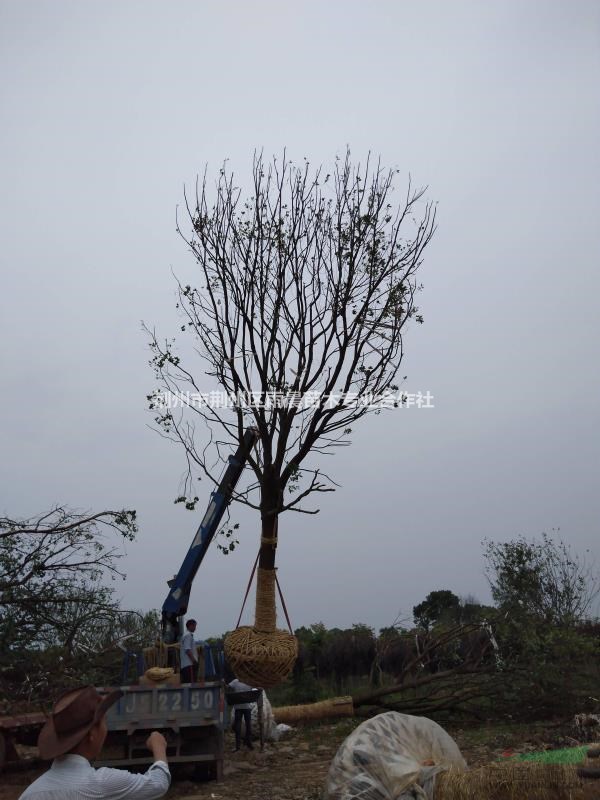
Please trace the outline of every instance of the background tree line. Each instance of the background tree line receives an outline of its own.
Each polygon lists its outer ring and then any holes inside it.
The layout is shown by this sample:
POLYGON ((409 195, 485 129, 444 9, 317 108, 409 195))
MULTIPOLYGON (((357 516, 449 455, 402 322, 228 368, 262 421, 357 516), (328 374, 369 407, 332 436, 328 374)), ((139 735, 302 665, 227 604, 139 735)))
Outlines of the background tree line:
MULTIPOLYGON (((291 680, 270 692, 273 703, 309 702, 337 694, 352 693, 356 707, 366 713, 383 708, 435 716, 466 715, 482 718, 504 716, 533 718, 596 709, 600 671, 600 624, 594 613, 598 590, 598 575, 557 536, 544 535, 535 541, 521 537, 505 543, 484 541, 484 563, 494 604, 485 606, 469 595, 461 598, 447 588, 432 591, 412 609, 412 619, 398 620, 377 632, 360 622, 342 630, 318 623, 295 630, 301 649, 291 680)), ((0 519, 0 688, 3 714, 27 707, 37 707, 61 688, 81 681, 104 685, 121 683, 124 649, 134 653, 156 641, 160 614, 121 608, 113 581, 124 577, 119 569, 120 543, 133 540, 137 530, 134 511, 112 511, 90 514, 56 508, 31 520, 0 519)))
POLYGON ((483 605, 471 596, 461 598, 448 589, 434 590, 413 608, 413 620, 398 621, 378 632, 359 623, 346 630, 326 629, 322 622, 296 630, 301 646, 292 684, 279 690, 285 702, 308 702, 333 693, 352 693, 357 707, 370 711, 377 707, 438 716, 469 715, 478 718, 506 717, 531 719, 598 709, 597 688, 600 676, 600 623, 594 614, 599 585, 596 571, 557 537, 543 534, 540 539, 528 540, 524 536, 505 543, 483 541, 485 568, 494 605, 483 605))

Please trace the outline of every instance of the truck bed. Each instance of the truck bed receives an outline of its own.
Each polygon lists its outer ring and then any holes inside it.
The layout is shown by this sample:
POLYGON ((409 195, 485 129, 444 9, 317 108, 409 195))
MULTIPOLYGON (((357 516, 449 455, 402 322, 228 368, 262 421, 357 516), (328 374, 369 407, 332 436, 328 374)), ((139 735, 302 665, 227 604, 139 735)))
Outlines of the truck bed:
POLYGON ((221 775, 223 754, 224 696, 223 681, 175 686, 131 686, 121 687, 124 694, 108 711, 106 717, 109 734, 97 766, 121 766, 151 764, 153 758, 144 745, 150 731, 158 730, 166 737, 168 746, 167 754, 170 763, 214 762, 217 780, 221 775))

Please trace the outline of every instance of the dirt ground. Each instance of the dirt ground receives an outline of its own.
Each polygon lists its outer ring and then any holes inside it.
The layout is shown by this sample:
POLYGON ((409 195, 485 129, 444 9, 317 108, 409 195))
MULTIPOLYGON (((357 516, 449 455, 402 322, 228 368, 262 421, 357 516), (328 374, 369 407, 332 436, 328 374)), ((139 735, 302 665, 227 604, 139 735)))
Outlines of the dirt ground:
MULTIPOLYGON (((233 752, 233 740, 230 733, 226 734, 225 776, 222 783, 200 781, 187 767, 174 768, 172 786, 167 796, 171 800, 316 800, 320 799, 330 762, 342 741, 361 720, 346 719, 333 724, 317 724, 292 730, 278 742, 266 744, 262 753, 256 743, 254 751, 233 752)), ((554 726, 480 726, 475 727, 455 728, 448 727, 448 731, 455 739, 470 766, 479 766, 515 753, 528 752, 556 747, 572 746, 577 743, 554 726)), ((0 800, 17 800, 22 792, 46 767, 42 764, 29 759, 17 765, 9 765, 0 777, 0 800)), ((600 780, 597 785, 592 784, 579 796, 585 800, 600 799, 600 780)))

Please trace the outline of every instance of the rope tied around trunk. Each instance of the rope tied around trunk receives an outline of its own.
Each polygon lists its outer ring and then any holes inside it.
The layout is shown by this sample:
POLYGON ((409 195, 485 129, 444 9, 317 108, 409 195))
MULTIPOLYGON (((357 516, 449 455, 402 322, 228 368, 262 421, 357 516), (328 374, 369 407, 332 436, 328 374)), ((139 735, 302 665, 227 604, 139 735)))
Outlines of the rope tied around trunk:
POLYGON ((276 569, 264 569, 258 568, 257 573, 256 605, 255 608, 255 622, 254 626, 255 630, 262 632, 271 632, 276 630, 276 610, 275 601, 276 569))

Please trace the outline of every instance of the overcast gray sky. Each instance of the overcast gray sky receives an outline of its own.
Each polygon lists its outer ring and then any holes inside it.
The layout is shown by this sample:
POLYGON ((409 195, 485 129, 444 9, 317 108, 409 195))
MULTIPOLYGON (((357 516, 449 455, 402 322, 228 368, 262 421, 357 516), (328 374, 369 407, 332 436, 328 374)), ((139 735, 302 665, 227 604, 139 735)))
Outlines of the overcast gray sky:
MULTIPOLYGON (((600 83, 600 5, 596 2, 386 2, 148 2, 3 1, 0 5, 1 147, 0 222, 2 272, 0 306, 2 404, 0 513, 29 516, 58 502, 87 509, 134 507, 142 525, 138 542, 127 547, 124 603, 137 608, 161 607, 167 590, 165 581, 180 566, 205 507, 193 514, 175 505, 184 454, 149 430, 145 396, 155 385, 141 319, 168 333, 178 330, 172 272, 193 276, 193 262, 175 231, 175 208, 206 163, 215 172, 226 157, 242 181, 256 149, 329 163, 349 145, 356 160, 372 151, 400 170, 399 185, 410 175, 438 204, 439 229, 425 256, 421 305, 426 323, 408 331, 403 368, 406 391, 430 390, 435 409, 403 409, 362 420, 351 448, 338 453, 327 469, 343 488, 322 498, 318 516, 287 514, 280 521, 279 574, 294 626, 322 620, 330 627, 362 622, 380 627, 405 614, 431 590, 443 588, 489 600, 480 540, 537 536, 556 527, 577 552, 600 560, 598 303, 600 252, 600 83)), ((233 627, 259 541, 259 521, 243 511, 240 548, 229 558, 212 550, 198 574, 190 606, 204 636, 233 627)))

